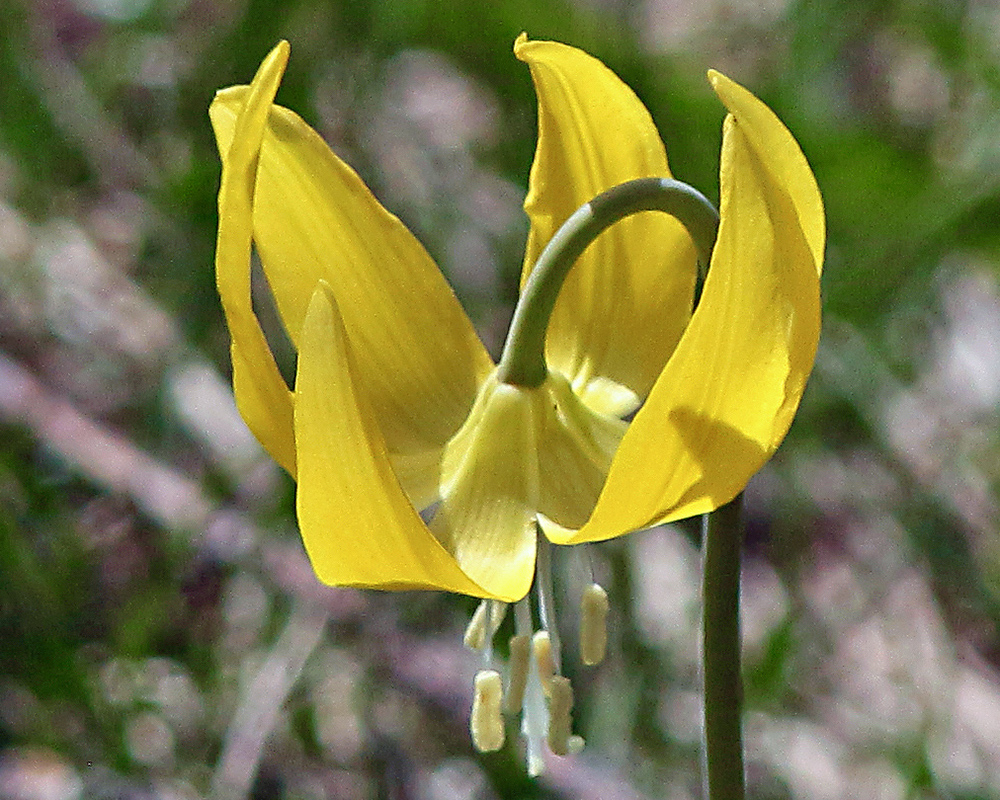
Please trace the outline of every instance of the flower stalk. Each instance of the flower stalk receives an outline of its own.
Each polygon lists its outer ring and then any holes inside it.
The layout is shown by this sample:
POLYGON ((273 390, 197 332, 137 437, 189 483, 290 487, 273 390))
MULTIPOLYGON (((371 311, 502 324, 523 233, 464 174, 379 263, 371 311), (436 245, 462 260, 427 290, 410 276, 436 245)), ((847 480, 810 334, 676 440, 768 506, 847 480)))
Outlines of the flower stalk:
POLYGON ((566 220, 542 251, 524 287, 514 314, 498 367, 497 377, 499 382, 531 388, 540 386, 548 373, 544 350, 545 334, 560 289, 569 270, 590 243, 608 227, 630 215, 645 211, 662 211, 675 217, 684 225, 695 244, 701 269, 707 270, 719 225, 719 214, 713 205, 697 190, 681 181, 665 178, 639 178, 614 186, 583 205, 566 220))
POLYGON ((741 647, 739 619, 740 577, 740 554, 743 536, 741 493, 734 500, 702 518, 703 548, 702 598, 703 602, 701 664, 704 695, 703 758, 704 793, 707 800, 744 800, 745 788, 741 719, 742 698, 741 647))

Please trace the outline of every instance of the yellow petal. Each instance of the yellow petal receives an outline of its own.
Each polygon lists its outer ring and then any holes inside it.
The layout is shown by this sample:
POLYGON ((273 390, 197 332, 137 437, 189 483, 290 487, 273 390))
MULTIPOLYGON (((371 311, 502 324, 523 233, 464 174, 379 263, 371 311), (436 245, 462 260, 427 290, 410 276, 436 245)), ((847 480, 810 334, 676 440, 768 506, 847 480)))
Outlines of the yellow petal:
POLYGON ((783 186, 808 244, 817 272, 822 270, 825 245, 825 217, 822 199, 814 176, 801 150, 790 133, 767 106, 746 89, 720 73, 710 69, 708 77, 717 95, 734 117, 738 120, 751 148, 757 155, 763 168, 769 172, 773 182, 783 186))
POLYGON ((615 452, 626 429, 626 423, 618 418, 595 413, 574 393, 564 376, 551 372, 541 388, 545 395, 539 406, 536 427, 537 432, 540 487, 539 500, 542 528, 548 533, 552 524, 573 529, 581 527, 589 518, 602 488, 615 452))
POLYGON ((443 446, 424 450, 412 450, 405 452, 390 452, 390 458, 393 470, 399 480, 411 502, 418 509, 425 509, 439 499, 440 465, 444 450, 443 446))
MULTIPOLYGON (((549 365, 570 378, 576 391, 602 413, 615 409, 615 393, 608 382, 591 388, 592 381, 603 378, 621 384, 641 398, 646 395, 677 342, 690 315, 696 265, 694 248, 681 224, 664 214, 648 212, 621 221, 592 243, 572 269, 563 286, 549 326, 546 352, 549 365)), ((646 109, 630 89, 602 63, 578 49, 552 42, 530 41, 522 33, 515 45, 515 55, 529 65, 539 99, 539 138, 525 205, 531 224, 521 285, 544 247, 572 212, 601 192, 631 178, 671 175, 662 141, 646 109)))
POLYGON ((431 529, 449 552, 453 554, 469 576, 496 596, 508 602, 516 601, 527 593, 533 577, 536 542, 534 520, 538 495, 538 476, 534 419, 542 392, 498 383, 492 375, 484 384, 467 421, 447 447, 442 466, 441 503, 431 523, 431 529))
POLYGON ((720 174, 722 198, 719 235, 699 307, 674 354, 626 434, 612 464, 608 480, 589 523, 576 534, 555 539, 563 543, 606 538, 649 525, 711 511, 734 497, 780 444, 795 413, 814 360, 820 325, 819 277, 824 240, 821 199, 810 169, 790 133, 761 102, 729 83, 721 94, 732 111, 725 124, 720 174))
POLYGON ((219 222, 216 257, 217 284, 231 337, 234 392, 238 407, 249 428, 277 462, 294 475, 295 465, 291 396, 279 372, 252 308, 250 289, 250 264, 252 240, 252 212, 258 155, 270 106, 287 63, 289 48, 283 41, 265 59, 239 106, 233 108, 227 141, 220 149, 223 167, 219 198, 219 222))
MULTIPOLYGON (((272 106, 260 152, 253 223, 254 236, 264 269, 290 337, 299 346, 299 333, 310 297, 319 279, 327 281, 336 297, 357 363, 357 378, 364 386, 374 414, 392 452, 406 456, 440 448, 462 423, 492 362, 449 286, 426 252, 395 216, 385 210, 353 171, 296 114, 279 106, 272 106)), ((234 87, 218 94, 212 109, 220 150, 227 149, 234 118, 246 100, 246 87, 234 87)))
POLYGON ((396 589, 424 588, 444 590, 483 597, 492 595, 469 578, 425 526, 403 492, 392 469, 384 440, 357 379, 357 367, 333 293, 322 282, 314 293, 302 324, 295 392, 295 434, 298 457, 296 509, 303 539, 317 577, 330 585, 396 589))

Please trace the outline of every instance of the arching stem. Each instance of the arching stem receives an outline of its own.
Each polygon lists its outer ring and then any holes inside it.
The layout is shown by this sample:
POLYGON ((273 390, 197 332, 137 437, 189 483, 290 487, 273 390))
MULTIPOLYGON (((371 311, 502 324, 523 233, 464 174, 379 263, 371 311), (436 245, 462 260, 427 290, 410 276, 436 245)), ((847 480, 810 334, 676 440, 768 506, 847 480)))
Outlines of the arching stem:
MULTIPOLYGON (((718 211, 699 191, 674 179, 644 178, 620 184, 583 205, 562 225, 539 256, 518 302, 498 368, 497 378, 504 383, 531 388, 543 384, 547 374, 544 349, 547 328, 559 292, 570 269, 589 244, 612 224, 634 213, 659 210, 675 217, 685 226, 697 249, 702 280, 709 264, 719 225, 718 211)), ((702 629, 702 669, 704 692, 703 756, 706 800, 744 800, 745 786, 741 720, 742 701, 741 650, 739 619, 740 555, 742 540, 741 498, 736 499, 703 518, 702 629)))
POLYGON ((498 367, 498 378, 501 382, 530 388, 540 386, 547 374, 544 352, 546 329, 560 289, 571 267, 589 244, 608 227, 627 216, 644 211, 662 211, 675 217, 686 227, 695 244, 702 269, 707 269, 718 228, 718 213, 712 204, 697 190, 679 181, 661 178, 641 178, 621 184, 599 195, 572 214, 556 233, 542 252, 527 281, 516 309, 498 367))

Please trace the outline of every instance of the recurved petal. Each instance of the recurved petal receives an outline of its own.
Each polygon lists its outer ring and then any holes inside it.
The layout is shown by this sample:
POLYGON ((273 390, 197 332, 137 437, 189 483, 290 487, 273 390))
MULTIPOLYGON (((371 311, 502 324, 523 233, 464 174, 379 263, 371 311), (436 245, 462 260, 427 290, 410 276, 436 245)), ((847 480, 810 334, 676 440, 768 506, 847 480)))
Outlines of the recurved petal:
POLYGON ((223 166, 218 202, 219 220, 216 256, 217 284, 231 337, 234 393, 241 414, 250 429, 277 462, 294 475, 295 463, 291 395, 281 376, 252 308, 250 288, 250 265, 252 241, 252 214, 258 158, 270 107, 288 59, 289 46, 283 42, 276 47, 263 62, 251 86, 243 94, 243 102, 232 110, 225 146, 220 146, 223 166))
POLYGON ((727 84, 725 99, 732 112, 725 123, 721 167, 721 225, 701 302, 675 352, 625 436, 613 462, 607 482, 589 523, 567 542, 607 538, 635 529, 712 510, 733 498, 778 447, 791 422, 813 364, 820 328, 819 278, 824 240, 821 198, 809 168, 791 134, 761 102, 733 84, 727 84))
POLYGON ((720 73, 710 69, 708 74, 709 80, 718 97, 740 124, 751 148, 760 160, 761 166, 769 172, 773 182, 783 187, 809 247, 817 273, 821 272, 824 258, 826 227, 822 198, 814 176, 801 150, 788 130, 767 106, 746 89, 720 73))
POLYGON ((538 498, 537 446, 533 424, 542 392, 498 383, 492 375, 484 385, 467 421, 446 448, 442 466, 441 502, 431 523, 431 529, 447 550, 454 555, 464 572, 495 596, 511 603, 526 595, 532 581, 536 548, 535 516, 538 498))
POLYGON ((295 393, 295 432, 298 460, 296 503, 300 528, 311 563, 319 579, 331 585, 395 589, 438 589, 484 597, 493 596, 466 575, 430 532, 405 496, 393 471, 384 440, 358 383, 358 370, 334 296, 327 285, 321 282, 314 292, 301 326, 295 393))
MULTIPOLYGON (((601 401, 609 385, 590 388, 593 379, 610 379, 644 398, 671 353, 689 319, 696 268, 695 250, 681 223, 663 214, 648 211, 619 222, 592 243, 574 266, 562 288, 547 333, 547 359, 551 366, 569 377, 580 396, 592 395, 600 411, 613 407, 601 401)), ((645 107, 628 87, 601 62, 576 48, 548 41, 529 41, 522 33, 515 45, 515 55, 529 65, 539 99, 539 137, 525 204, 531 223, 521 285, 556 230, 577 208, 601 192, 631 178, 670 176, 664 145, 645 107)))
MULTIPOLYGON (((319 135, 290 110, 274 105, 267 120, 260 152, 253 222, 254 236, 264 269, 289 335, 298 347, 307 304, 319 279, 327 282, 336 297, 356 360, 357 378, 365 387, 376 418, 393 453, 417 453, 442 446, 463 421, 492 362, 446 281, 426 252, 398 219, 382 207, 356 174, 328 148, 319 135)), ((234 87, 218 94, 212 110, 220 151, 228 147, 234 121, 247 96, 246 87, 234 87)))

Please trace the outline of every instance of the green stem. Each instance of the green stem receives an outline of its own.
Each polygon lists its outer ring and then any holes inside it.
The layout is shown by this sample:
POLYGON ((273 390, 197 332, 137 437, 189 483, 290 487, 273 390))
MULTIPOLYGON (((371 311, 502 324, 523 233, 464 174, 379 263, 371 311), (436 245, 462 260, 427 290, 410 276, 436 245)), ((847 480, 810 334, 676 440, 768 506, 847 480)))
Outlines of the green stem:
POLYGON ((713 205, 699 192, 686 184, 672 179, 643 178, 626 182, 607 190, 574 212, 556 233, 540 255, 527 281, 515 311, 498 368, 498 379, 504 383, 528 387, 540 386, 547 374, 544 352, 545 333, 560 289, 569 270, 588 245, 609 226, 629 215, 644 211, 662 211, 676 217, 687 229, 698 251, 699 263, 707 269, 716 235, 719 217, 713 205))
POLYGON ((740 554, 743 536, 743 525, 741 515, 742 495, 738 495, 734 500, 703 517, 702 640, 702 662, 704 697, 704 761, 705 797, 709 800, 743 800, 745 789, 741 720, 742 697, 740 617, 740 554))

